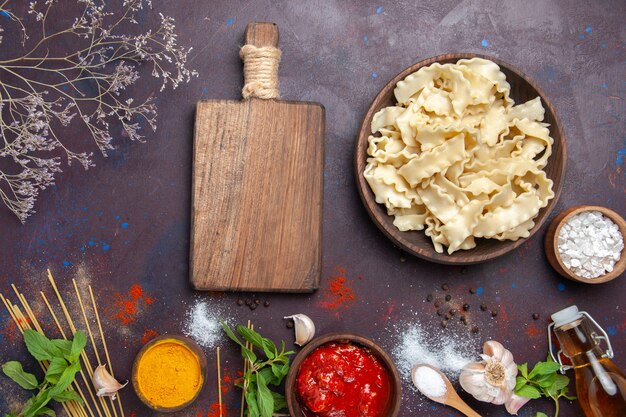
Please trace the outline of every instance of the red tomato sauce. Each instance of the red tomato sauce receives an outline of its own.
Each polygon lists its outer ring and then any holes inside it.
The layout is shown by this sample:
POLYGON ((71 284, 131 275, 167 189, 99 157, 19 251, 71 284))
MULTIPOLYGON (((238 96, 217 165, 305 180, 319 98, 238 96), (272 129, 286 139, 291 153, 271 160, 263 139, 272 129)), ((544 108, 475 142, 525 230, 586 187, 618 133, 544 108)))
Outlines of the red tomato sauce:
POLYGON ((381 361, 377 358, 367 349, 350 344, 340 343, 329 343, 314 350, 301 364, 296 383, 296 390, 298 398, 306 417, 383 417, 389 402, 390 386, 390 378, 381 361))

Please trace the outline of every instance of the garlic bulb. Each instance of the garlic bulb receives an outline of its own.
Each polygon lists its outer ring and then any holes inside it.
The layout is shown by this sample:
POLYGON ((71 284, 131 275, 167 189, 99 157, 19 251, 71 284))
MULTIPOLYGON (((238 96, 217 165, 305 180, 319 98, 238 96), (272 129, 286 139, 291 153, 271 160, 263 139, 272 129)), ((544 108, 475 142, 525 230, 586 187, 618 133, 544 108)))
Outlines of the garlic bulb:
POLYGON ((459 378, 459 382, 463 389, 474 396, 478 400, 495 404, 503 404, 509 400, 513 392, 515 385, 518 371, 511 352, 504 348, 499 342, 493 341, 487 341, 483 347, 482 362, 472 363, 466 365, 463 369, 459 378))
POLYGON ((106 365, 99 365, 94 371, 92 379, 92 382, 96 391, 96 395, 100 397, 105 396, 112 397, 112 400, 115 400, 117 391, 118 391, 127 385, 128 381, 122 385, 106 370, 106 365))
POLYGON ((295 333, 295 344, 302 346, 309 342, 313 338, 315 334, 315 326, 312 320, 307 316, 303 314, 295 314, 297 315, 287 316, 283 319, 293 319, 294 323, 295 333))

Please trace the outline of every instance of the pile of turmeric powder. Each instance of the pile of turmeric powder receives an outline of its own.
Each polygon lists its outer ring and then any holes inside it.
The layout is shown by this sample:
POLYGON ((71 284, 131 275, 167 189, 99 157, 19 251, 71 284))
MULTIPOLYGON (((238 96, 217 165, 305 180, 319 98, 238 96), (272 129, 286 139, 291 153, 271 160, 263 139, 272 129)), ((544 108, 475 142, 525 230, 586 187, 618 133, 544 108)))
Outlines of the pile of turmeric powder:
POLYGON ((139 391, 152 406, 159 408, 175 408, 187 403, 195 398, 202 386, 203 382, 202 370, 198 356, 180 341, 173 339, 164 339, 149 348, 141 357, 137 366, 136 375, 139 391))

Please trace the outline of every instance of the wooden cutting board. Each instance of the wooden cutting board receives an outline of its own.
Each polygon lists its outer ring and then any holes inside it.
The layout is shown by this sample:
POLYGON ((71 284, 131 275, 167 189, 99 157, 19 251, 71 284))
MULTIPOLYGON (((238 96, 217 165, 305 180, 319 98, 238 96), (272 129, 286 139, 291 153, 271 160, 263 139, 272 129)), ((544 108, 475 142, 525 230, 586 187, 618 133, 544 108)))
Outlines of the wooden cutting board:
MULTIPOLYGON (((227 100, 210 100, 198 102, 196 112, 193 165, 190 264, 192 286, 200 290, 224 290, 295 292, 310 292, 318 288, 321 270, 322 201, 323 185, 323 145, 325 129, 325 115, 323 106, 317 103, 296 102, 252 97, 241 101, 227 100)), ((245 42, 257 47, 278 46, 278 27, 272 23, 250 23, 246 29, 245 42)))

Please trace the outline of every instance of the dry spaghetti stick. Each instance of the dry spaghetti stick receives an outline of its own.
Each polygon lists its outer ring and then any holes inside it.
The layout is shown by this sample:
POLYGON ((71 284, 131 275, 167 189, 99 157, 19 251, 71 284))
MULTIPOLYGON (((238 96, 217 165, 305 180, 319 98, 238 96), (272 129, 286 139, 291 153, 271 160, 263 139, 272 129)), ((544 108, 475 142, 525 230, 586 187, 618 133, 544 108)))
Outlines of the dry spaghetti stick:
MULTIPOLYGON (((101 365, 102 363, 93 335, 86 313, 82 300, 82 298, 79 291, 75 280, 72 279, 73 284, 79 304, 83 317, 92 345, 96 358, 98 365, 101 365)), ((114 406, 112 401, 109 396, 109 400, 111 401, 111 406, 113 410, 113 414, 118 417, 116 408, 114 406)))
MULTIPOLYGON (((58 300, 67 322, 73 335, 77 330, 69 313, 52 275, 48 268, 48 277, 58 300)), ((98 406, 98 403, 94 397, 92 385, 87 380, 87 379, 81 369, 81 375, 88 389, 90 395, 94 403, 94 405, 100 416, 103 416, 98 406)), ((81 357, 91 380, 93 377, 93 368, 85 351, 81 352, 81 357)), ((99 398, 101 407, 104 413, 107 417, 112 417, 104 400, 100 396, 99 398)))
MULTIPOLYGON (((98 310, 93 293, 91 285, 88 286, 90 295, 97 322, 102 343, 104 348, 105 354, 111 375, 115 378, 113 367, 110 358, 106 341, 100 319, 98 310)), ((120 411, 122 417, 125 416, 120 395, 118 391, 117 396, 117 400, 120 411)))
POLYGON ((219 416, 222 417, 222 398, 221 379, 221 375, 220 354, 220 347, 217 347, 217 365, 218 387, 218 392, 219 412, 219 416))
POLYGON ((4 302, 5 306, 11 317, 20 331, 23 332, 22 328, 21 328, 17 319, 12 309, 10 302, 1 294, 0 295, 0 299, 4 302))

